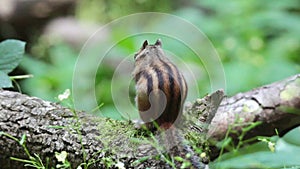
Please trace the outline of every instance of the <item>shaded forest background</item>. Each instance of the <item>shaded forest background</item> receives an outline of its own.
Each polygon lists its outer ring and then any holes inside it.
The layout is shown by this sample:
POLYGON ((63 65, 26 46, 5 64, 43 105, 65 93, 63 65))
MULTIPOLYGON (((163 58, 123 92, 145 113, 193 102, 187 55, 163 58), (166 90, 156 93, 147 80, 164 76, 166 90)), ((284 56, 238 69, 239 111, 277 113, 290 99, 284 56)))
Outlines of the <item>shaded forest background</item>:
MULTIPOLYGON (((172 14, 183 18, 195 25, 209 38, 219 54, 224 67, 227 86, 226 90, 227 94, 231 95, 282 79, 300 72, 300 21, 300 2, 296 0, 276 1, 259 0, 239 1, 226 0, 221 3, 217 1, 203 0, 186 1, 182 0, 168 0, 159 2, 147 0, 114 0, 110 1, 102 0, 79 1, 71 0, 54 1, 44 0, 19 1, 15 0, 1 0, 0 5, 0 40, 12 38, 26 41, 26 55, 21 63, 20 67, 10 74, 33 74, 35 77, 18 81, 22 92, 33 96, 52 101, 57 101, 57 96, 67 88, 71 89, 73 70, 81 48, 89 37, 98 29, 107 23, 126 15, 143 12, 162 12, 172 14)), ((110 81, 115 68, 113 64, 106 64, 104 69, 97 73, 95 85, 98 103, 103 104, 102 111, 107 117, 121 118, 115 110, 111 96, 110 81)), ((189 49, 177 49, 175 44, 169 43, 169 48, 174 48, 174 53, 183 54, 184 61, 198 73, 197 80, 199 90, 202 96, 210 92, 209 76, 205 73, 205 69, 202 62, 194 62, 189 49)), ((111 56, 111 62, 124 58, 124 51, 134 53, 142 42, 128 39, 116 48, 118 52, 111 56)), ((119 32, 110 31, 106 36, 116 36, 119 32)), ((134 97, 134 87, 131 85, 130 96, 134 97)), ((149 36, 151 42, 155 41, 156 36, 149 36)), ((156 23, 162 25, 168 23, 156 23)), ((190 96, 189 100, 195 97, 190 96)))
MULTIPOLYGON (((33 74, 32 78, 19 80, 14 84, 14 88, 9 89, 54 102, 59 102, 58 95, 62 93, 67 89, 72 89, 72 79, 77 59, 85 43, 99 28, 120 18, 131 14, 147 12, 161 12, 177 16, 188 21, 197 27, 210 41, 215 48, 223 65, 226 81, 225 93, 231 97, 240 92, 245 92, 257 87, 287 78, 300 73, 300 1, 296 0, 275 1, 261 0, 236 1, 232 0, 215 1, 207 0, 166 0, 162 1, 136 0, 0 0, 0 41, 8 39, 18 39, 26 42, 26 53, 19 67, 9 74, 10 76, 28 74, 33 74)), ((130 25, 125 25, 119 29, 112 29, 99 35, 99 39, 111 38, 115 40, 117 44, 114 48, 114 52, 109 53, 95 77, 96 98, 101 111, 95 115, 110 117, 117 119, 123 118, 117 109, 112 97, 112 78, 117 66, 129 53, 132 57, 130 62, 133 63, 133 55, 146 38, 151 44, 158 38, 162 39, 164 48, 178 56, 193 73, 199 93, 189 92, 188 101, 193 101, 196 105, 200 99, 212 90, 211 78, 207 72, 206 65, 200 61, 195 59, 196 55, 187 47, 182 48, 178 46, 180 39, 175 40, 161 34, 145 34, 129 37, 123 40, 117 38, 130 25)), ((216 161, 212 162, 211 166, 246 168, 255 164, 262 167, 274 167, 299 166, 299 160, 297 156, 299 152, 299 127, 292 130, 282 137, 277 133, 278 126, 271 125, 271 129, 265 129, 274 137, 255 137, 258 143, 247 147, 248 140, 244 141, 242 136, 257 124, 250 122, 250 127, 243 128, 239 138, 238 146, 233 145, 232 137, 227 137, 222 141, 218 142, 216 146, 222 150, 226 148, 230 152, 223 155, 216 161)), ((137 131, 126 122, 118 129, 118 125, 104 127, 112 130, 103 134, 103 138, 117 136, 126 130, 137 131)), ((299 101, 299 78, 294 83, 289 85, 283 95, 285 99, 295 97, 295 101, 299 101)), ((250 96, 250 100, 267 111, 272 110, 276 113, 281 112, 280 107, 261 104, 260 100, 250 96)), ((14 104, 4 104, 4 108, 24 116, 22 111, 14 111, 14 105, 21 110, 28 105, 20 102, 21 107, 14 104)), ((168 23, 158 19, 153 26, 169 29, 168 23)), ((118 92, 127 81, 121 78, 114 84, 118 92)), ((133 103, 135 92, 133 83, 130 83, 129 97, 133 103)), ((80 99, 84 105, 92 100, 83 94, 80 99)), ((15 132, 11 132, 18 138, 26 139, 26 134, 15 132)), ((189 72, 178 65, 190 83, 189 72)), ((299 109, 285 110, 295 116, 299 113, 299 109)), ((249 108, 242 103, 242 111, 249 115, 249 108)), ((28 137, 28 147, 36 147, 36 144, 30 145, 30 136, 37 137, 34 133, 28 137)), ((32 130, 39 130, 37 122, 33 120, 32 130)), ((97 126, 85 122, 83 129, 97 126)), ((210 49, 199 46, 205 53, 211 53, 210 49)), ((131 69, 126 69, 122 72, 127 75, 131 74, 131 69)), ((90 72, 92 68, 86 64, 85 72, 90 72)), ((267 94, 263 98, 280 99, 267 94)), ((12 140, 12 150, 18 151, 14 145, 16 140, 12 140)), ((0 113, 9 119, 10 113, 0 113)), ((15 131, 11 124, 6 128, 15 131)), ((295 120, 298 126, 297 118, 288 118, 288 120, 295 120)), ((193 41, 193 37, 187 36, 188 41, 193 41)), ((237 131, 228 129, 226 134, 237 131)), ((43 119, 44 116, 34 116, 34 118, 43 119)), ((57 114, 49 112, 50 117, 57 114)), ((72 107, 65 102, 59 103, 72 107)), ((8 97, 14 103, 14 97, 8 97)), ((238 121, 243 126, 245 121, 238 121)), ((4 97, 3 103, 9 100, 4 97)), ((106 118, 99 118, 106 122, 106 118)), ((1 131, 0 136, 6 134, 1 131)), ((61 132, 68 131, 57 129, 61 132)), ((157 18, 149 18, 150 21, 157 18)), ((200 141, 196 137, 195 142, 200 141)), ((12 152, 9 148, 6 152, 12 152)), ((101 127, 106 126, 100 123, 101 127)), ((289 124, 283 122, 279 124, 289 124)), ((222 127, 227 125, 217 125, 222 127)), ((50 152, 55 153, 60 150, 50 152)), ((7 158, 12 156, 7 154, 7 158)))

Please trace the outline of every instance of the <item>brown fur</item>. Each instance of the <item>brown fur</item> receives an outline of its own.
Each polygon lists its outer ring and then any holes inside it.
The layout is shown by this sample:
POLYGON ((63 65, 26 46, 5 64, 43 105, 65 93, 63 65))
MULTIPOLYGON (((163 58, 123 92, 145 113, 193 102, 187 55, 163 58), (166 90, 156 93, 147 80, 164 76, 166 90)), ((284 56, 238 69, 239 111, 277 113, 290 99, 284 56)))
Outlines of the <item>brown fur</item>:
POLYGON ((133 73, 136 83, 136 103, 138 107, 141 118, 146 124, 148 127, 151 126, 152 122, 156 122, 158 126, 171 126, 168 124, 173 124, 181 115, 183 103, 184 103, 187 93, 187 86, 185 80, 183 76, 179 71, 177 67, 166 57, 161 47, 161 41, 157 39, 157 42, 153 45, 148 45, 147 41, 144 42, 140 50, 136 53, 135 58, 135 65, 133 73))

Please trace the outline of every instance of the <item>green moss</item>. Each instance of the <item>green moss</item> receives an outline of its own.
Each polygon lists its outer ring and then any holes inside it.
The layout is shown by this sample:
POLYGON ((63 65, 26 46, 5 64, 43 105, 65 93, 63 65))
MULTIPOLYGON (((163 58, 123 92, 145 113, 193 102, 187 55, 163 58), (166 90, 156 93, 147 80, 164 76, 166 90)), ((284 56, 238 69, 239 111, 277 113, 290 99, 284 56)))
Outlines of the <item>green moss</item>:
POLYGON ((283 90, 280 94, 280 98, 285 101, 288 101, 296 97, 299 97, 300 93, 300 78, 297 79, 293 82, 287 85, 285 89, 286 90, 283 90))

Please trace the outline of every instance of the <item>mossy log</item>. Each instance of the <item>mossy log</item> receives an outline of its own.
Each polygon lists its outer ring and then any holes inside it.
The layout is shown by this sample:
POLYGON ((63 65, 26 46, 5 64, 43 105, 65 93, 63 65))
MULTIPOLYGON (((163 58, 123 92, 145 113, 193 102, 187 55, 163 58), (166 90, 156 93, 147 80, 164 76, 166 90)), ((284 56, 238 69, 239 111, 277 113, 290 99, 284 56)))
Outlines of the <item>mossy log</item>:
MULTIPOLYGON (((113 169, 117 165, 127 168, 155 168, 164 166, 164 162, 159 160, 149 159, 139 163, 136 162, 154 153, 153 146, 146 142, 141 143, 134 138, 139 133, 131 122, 114 120, 101 117, 95 117, 84 112, 77 112, 62 106, 57 103, 53 103, 15 92, 0 90, 0 160, 1 168, 5 169, 16 168, 24 168, 24 163, 18 162, 9 158, 14 157, 28 160, 28 156, 21 145, 16 139, 26 141, 22 144, 28 149, 31 156, 36 157, 34 154, 38 155, 45 165, 54 166, 58 163, 55 157, 56 152, 66 151, 68 155, 67 159, 72 164, 72 168, 76 168, 81 164, 89 164, 89 168, 106 168, 111 166, 113 169)), ((220 140, 224 139, 227 129, 238 121, 247 124, 254 122, 262 123, 247 133, 247 138, 259 135, 270 136, 275 134, 275 128, 281 134, 294 127, 300 124, 300 118, 299 114, 300 106, 300 73, 284 80, 229 97, 225 97, 220 103, 216 102, 209 107, 210 101, 214 102, 213 95, 200 99, 189 105, 186 109, 188 115, 194 116, 199 121, 203 121, 208 124, 208 128, 204 130, 195 130, 205 135, 207 139, 220 140), (202 113, 192 113, 197 111, 202 113)), ((237 126, 234 130, 241 130, 243 125, 237 126)), ((190 128, 200 128, 195 124, 190 128)), ((232 135, 232 137, 237 137, 237 135, 232 135)))

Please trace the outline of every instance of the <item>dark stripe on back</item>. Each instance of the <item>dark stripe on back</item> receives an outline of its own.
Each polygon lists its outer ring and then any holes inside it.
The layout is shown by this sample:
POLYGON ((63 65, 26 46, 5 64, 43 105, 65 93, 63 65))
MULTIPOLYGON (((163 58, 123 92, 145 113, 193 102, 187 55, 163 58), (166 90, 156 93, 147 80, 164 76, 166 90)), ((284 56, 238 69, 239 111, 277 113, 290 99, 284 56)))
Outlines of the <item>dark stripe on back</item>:
POLYGON ((141 70, 140 72, 136 74, 135 79, 136 84, 140 79, 140 78, 143 73, 141 70))
POLYGON ((152 76, 147 73, 148 72, 143 72, 142 75, 143 75, 146 80, 147 78, 147 95, 149 95, 153 89, 153 81, 152 76))
POLYGON ((159 68, 155 66, 156 67, 153 67, 154 70, 157 76, 158 84, 158 88, 163 91, 164 91, 164 80, 162 72, 159 68))
MULTIPOLYGON (((159 89, 164 92, 164 94, 166 93, 164 87, 164 83, 165 83, 164 81, 163 72, 156 66, 153 67, 155 74, 156 72, 156 75, 158 83, 158 89, 159 89)), ((159 110, 161 111, 160 109, 162 105, 163 107, 161 100, 162 100, 161 95, 158 95, 158 97, 156 101, 155 108, 155 118, 156 116, 158 120, 163 114, 164 114, 165 110, 162 110, 162 112, 159 112, 159 110), (160 113, 160 117, 159 115, 160 113)))
POLYGON ((173 106, 177 109, 174 110, 178 112, 178 113, 182 113, 178 111, 180 111, 180 106, 183 106, 181 105, 182 99, 182 90, 183 90, 182 88, 181 77, 177 68, 177 67, 174 66, 176 72, 175 72, 177 79, 176 78, 176 83, 178 83, 179 91, 178 95, 180 96, 174 98, 177 98, 175 102, 176 102, 176 105, 173 106))
MULTIPOLYGON (((167 109, 168 110, 172 110, 172 106, 174 102, 174 84, 175 86, 174 81, 174 79, 173 72, 171 68, 167 63, 163 62, 164 66, 165 67, 167 68, 168 76, 169 83, 170 89, 169 93, 170 93, 169 103, 167 109)), ((172 113, 174 112, 169 112, 172 113)))
POLYGON ((178 78, 179 88, 180 86, 180 91, 181 95, 183 95, 184 89, 183 90, 182 79, 183 81, 182 77, 177 68, 176 69, 176 74, 178 78))
MULTIPOLYGON (((174 73, 171 67, 170 66, 171 62, 167 63, 164 61, 159 57, 159 59, 160 61, 167 70, 169 84, 170 92, 169 90, 170 96, 171 97, 166 99, 168 99, 168 103, 166 109, 166 110, 170 111, 168 115, 174 114, 174 113, 179 111, 179 107, 181 106, 181 94, 177 97, 174 96, 175 93, 174 88, 176 84, 174 83, 178 83, 174 76, 174 73), (176 99, 177 98, 179 99, 176 99), (174 105, 175 104, 177 105, 174 105)), ((166 118, 172 121, 169 121, 173 123, 173 119, 174 120, 178 117, 171 117, 169 116, 166 118)), ((174 65, 174 67, 176 70, 177 73, 178 71, 177 69, 174 65)), ((180 84, 179 84, 180 86, 182 85, 180 84)))

